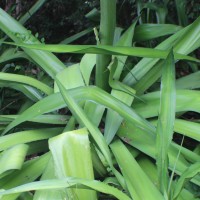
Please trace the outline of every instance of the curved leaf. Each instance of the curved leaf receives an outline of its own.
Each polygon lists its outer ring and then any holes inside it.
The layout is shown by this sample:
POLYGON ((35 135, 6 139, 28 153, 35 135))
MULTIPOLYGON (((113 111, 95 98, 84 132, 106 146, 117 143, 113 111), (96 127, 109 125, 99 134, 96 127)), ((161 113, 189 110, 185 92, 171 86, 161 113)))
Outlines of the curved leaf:
MULTIPOLYGON (((143 129, 149 130, 150 132, 155 131, 155 128, 148 122, 144 119, 139 116, 135 111, 128 106, 104 91, 99 88, 95 87, 78 87, 80 88, 76 88, 69 90, 68 91, 70 96, 77 100, 75 101, 88 100, 93 101, 97 103, 105 106, 117 112, 123 117, 128 120, 136 124, 143 129)), ((11 129, 21 123, 35 117, 44 113, 59 109, 65 106, 64 100, 62 99, 61 94, 57 93, 49 96, 43 99, 25 111, 5 129, 4 134, 11 129), (51 102, 50 104, 48 103, 51 102)))
POLYGON ((38 89, 42 91, 48 95, 52 94, 53 93, 53 89, 40 81, 37 80, 33 78, 22 75, 13 74, 9 73, 4 73, 0 72, 0 80, 3 81, 1 80, 5 81, 9 81, 9 83, 15 82, 23 84, 29 85, 38 89))
POLYGON ((4 195, 20 193, 22 192, 36 190, 42 190, 47 189, 51 190, 53 189, 72 188, 70 187, 79 188, 86 188, 93 189, 100 192, 107 194, 113 195, 115 197, 120 200, 131 200, 127 195, 117 189, 99 181, 92 180, 87 180, 75 178, 67 178, 63 179, 49 180, 42 181, 38 181, 24 185, 8 190, 2 191, 0 193, 1 196, 4 195))
POLYGON ((11 171, 16 170, 17 170, 21 169, 28 150, 28 145, 24 144, 20 144, 13 146, 0 154, 0 178, 4 177, 3 176, 7 175, 6 172, 11 173, 11 171))

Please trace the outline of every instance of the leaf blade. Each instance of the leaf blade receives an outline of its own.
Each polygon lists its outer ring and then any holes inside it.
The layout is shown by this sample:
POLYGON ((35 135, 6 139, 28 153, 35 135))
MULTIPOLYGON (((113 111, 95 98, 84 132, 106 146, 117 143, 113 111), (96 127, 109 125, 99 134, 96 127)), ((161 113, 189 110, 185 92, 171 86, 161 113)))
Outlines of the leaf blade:
POLYGON ((168 56, 163 67, 160 96, 160 102, 159 115, 157 127, 156 132, 156 145, 157 161, 158 173, 160 188, 161 191, 165 197, 169 194, 167 194, 169 180, 168 179, 168 151, 172 138, 174 125, 175 115, 176 98, 175 83, 175 69, 173 52, 171 51, 168 56))

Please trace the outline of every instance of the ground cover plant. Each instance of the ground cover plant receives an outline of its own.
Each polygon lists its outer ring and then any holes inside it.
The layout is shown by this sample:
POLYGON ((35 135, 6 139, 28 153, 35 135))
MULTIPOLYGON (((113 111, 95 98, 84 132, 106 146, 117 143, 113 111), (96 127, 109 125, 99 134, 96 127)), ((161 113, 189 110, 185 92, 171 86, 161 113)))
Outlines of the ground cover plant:
POLYGON ((18 21, 0 8, 0 28, 1 32, 0 47, 0 82, 1 90, 0 128, 1 132, 0 143, 0 199, 4 200, 41 199, 71 199, 88 200, 100 199, 141 200, 146 199, 150 200, 161 199, 178 200, 199 199, 200 177, 199 114, 200 88, 198 49, 200 45, 200 17, 188 25, 188 18, 179 0, 173 2, 176 7, 179 25, 167 23, 167 14, 171 1, 165 1, 160 5, 153 1, 139 1, 135 3, 138 15, 134 17, 131 25, 125 30, 117 26, 117 0, 100 0, 100 11, 94 10, 89 14, 90 18, 95 17, 100 13, 100 24, 95 27, 91 27, 57 44, 51 45, 39 40, 38 35, 34 35, 22 25, 41 7, 45 4, 45 0, 38 0, 18 21), (70 43, 90 32, 96 44, 74 45, 70 43), (63 54, 62 57, 73 57, 66 63, 56 57, 54 53, 63 54), (185 145, 185 141, 190 141, 192 146, 185 145))

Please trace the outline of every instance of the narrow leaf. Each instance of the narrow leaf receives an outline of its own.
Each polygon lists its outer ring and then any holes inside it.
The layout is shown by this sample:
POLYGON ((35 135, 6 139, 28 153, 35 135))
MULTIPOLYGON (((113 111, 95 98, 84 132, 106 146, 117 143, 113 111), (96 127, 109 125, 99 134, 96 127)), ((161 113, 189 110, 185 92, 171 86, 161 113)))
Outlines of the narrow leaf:
POLYGON ((196 163, 192 165, 184 171, 182 175, 180 177, 178 181, 175 186, 175 190, 173 195, 173 199, 177 199, 177 197, 178 197, 186 182, 187 182, 200 172, 200 162, 196 162, 196 163))
POLYGON ((45 190, 59 189, 71 187, 78 188, 82 188, 82 186, 87 186, 85 187, 90 188, 106 194, 110 194, 120 200, 130 200, 130 198, 122 192, 117 189, 99 181, 92 180, 87 180, 75 178, 67 178, 63 179, 49 180, 35 182, 20 186, 9 190, 1 191, 0 194, 1 196, 4 195, 20 193, 22 192, 36 190, 42 190, 47 189, 45 190))
POLYGON ((4 150, 18 144, 27 143, 35 141, 47 139, 51 137, 55 136, 63 130, 63 128, 46 128, 48 129, 44 129, 30 130, 13 133, 5 136, 0 137, 0 151, 4 150))
MULTIPOLYGON (((35 44, 15 43, 17 44, 6 42, 6 44, 16 45, 22 47, 29 49, 34 49, 52 52, 59 53, 72 53, 79 54, 83 53, 100 54, 110 55, 133 56, 143 57, 154 58, 158 58, 165 59, 170 51, 156 49, 137 47, 127 47, 119 46, 99 45, 55 45, 39 44, 35 44)), ((177 53, 174 53, 175 59, 181 59, 193 61, 198 62, 200 62, 198 59, 192 57, 177 53)))
POLYGON ((150 180, 145 173, 141 168, 137 162, 130 153, 120 140, 117 140, 110 145, 115 157, 116 158, 126 182, 129 192, 130 193, 132 198, 136 200, 147 199, 151 200, 160 199, 164 199, 159 191, 150 180))
POLYGON ((53 89, 48 86, 40 81, 37 80, 33 78, 22 75, 13 74, 9 73, 4 73, 0 72, 0 80, 12 82, 15 82, 24 84, 29 85, 36 88, 40 90, 48 95, 51 95, 49 94, 53 93, 53 89))
POLYGON ((171 51, 163 66, 161 85, 160 102, 159 116, 158 121, 156 133, 157 135, 156 142, 157 146, 156 151, 157 157, 158 175, 159 179, 160 189, 164 196, 168 195, 167 194, 168 181, 168 151, 170 144, 172 140, 174 126, 175 114, 176 99, 175 82, 175 71, 174 60, 172 51, 171 51))

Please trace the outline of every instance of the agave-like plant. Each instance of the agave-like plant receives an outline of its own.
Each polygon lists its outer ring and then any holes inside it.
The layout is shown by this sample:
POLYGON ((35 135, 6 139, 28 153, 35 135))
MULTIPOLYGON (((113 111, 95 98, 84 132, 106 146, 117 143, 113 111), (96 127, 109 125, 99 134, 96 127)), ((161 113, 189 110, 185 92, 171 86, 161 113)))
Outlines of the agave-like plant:
MULTIPOLYGON (((127 30, 121 35, 116 27, 116 0, 100 0, 101 15, 99 33, 95 28, 96 45, 50 45, 42 43, 22 25, 27 19, 27 14, 18 22, 0 8, 0 28, 5 34, 0 43, 1 51, 0 62, 2 69, 0 73, 0 86, 14 89, 9 94, 17 95, 24 100, 22 105, 15 105, 15 114, 8 113, 0 115, 0 128, 1 132, 0 143, 0 200, 25 199, 63 199, 95 200, 93 199, 150 200, 160 199, 181 200, 196 199, 196 192, 200 186, 200 167, 199 144, 194 151, 172 141, 175 132, 200 142, 198 119, 195 123, 182 118, 183 114, 189 111, 200 113, 199 103, 200 97, 199 71, 176 80, 176 66, 186 62, 196 67, 200 61, 192 54, 200 45, 200 18, 196 19, 193 23, 183 28, 172 24, 164 24, 166 16, 164 11, 166 7, 157 7, 153 4, 144 4, 143 9, 154 9, 157 17, 158 24, 143 24, 143 19, 140 15, 127 30), (18 73, 17 66, 12 70, 12 60, 27 59, 31 66, 36 66, 40 68, 38 77, 25 76, 23 69, 18 73), (62 53, 83 54, 80 62, 67 66, 51 52, 62 53), (156 38, 161 36, 165 36, 155 48, 136 47, 142 42, 156 38), (92 72, 95 67, 95 80, 92 72), (127 71, 127 62, 131 68, 127 71), (66 112, 62 114, 63 107, 66 112), (140 60, 134 59, 141 56, 140 60)), ((31 10, 37 10, 45 1, 39 0, 31 10)), ((142 4, 137 0, 138 12, 142 4)))

